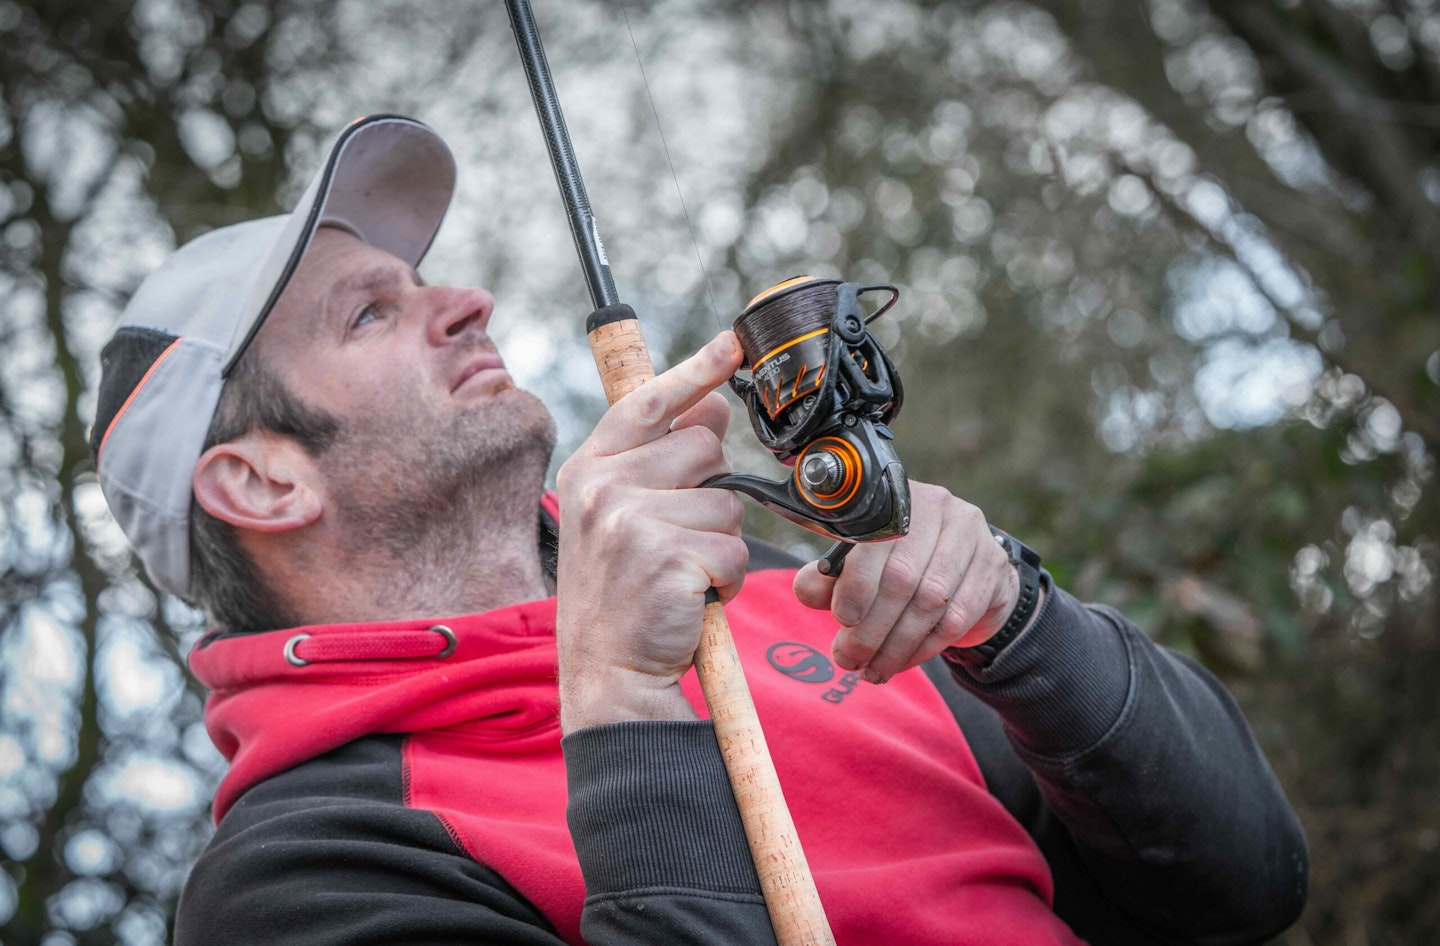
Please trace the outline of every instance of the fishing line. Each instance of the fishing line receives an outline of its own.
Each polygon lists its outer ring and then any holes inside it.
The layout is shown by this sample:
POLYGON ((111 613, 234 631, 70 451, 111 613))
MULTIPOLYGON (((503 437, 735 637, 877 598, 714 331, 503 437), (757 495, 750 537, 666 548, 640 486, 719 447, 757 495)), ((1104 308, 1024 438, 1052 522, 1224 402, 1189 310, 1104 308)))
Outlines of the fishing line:
POLYGON ((651 107, 664 152, 687 225, 688 230, 702 274, 715 321, 722 329, 726 327, 719 314, 694 227, 683 193, 658 113, 658 109, 650 88, 636 40, 628 16, 628 7, 625 0, 621 0, 622 14, 630 37, 648 101, 651 107))

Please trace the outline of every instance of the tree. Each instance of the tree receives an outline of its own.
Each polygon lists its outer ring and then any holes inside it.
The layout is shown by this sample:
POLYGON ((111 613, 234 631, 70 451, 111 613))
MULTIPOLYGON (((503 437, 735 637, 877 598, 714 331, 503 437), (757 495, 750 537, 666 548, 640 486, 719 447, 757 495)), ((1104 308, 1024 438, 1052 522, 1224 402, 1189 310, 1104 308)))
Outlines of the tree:
POLYGON ((908 2, 790 6, 787 35, 800 91, 747 195, 748 227, 730 257, 757 289, 800 267, 901 284, 906 291, 888 336, 910 393, 896 430, 912 474, 946 483, 1043 551, 1062 586, 1122 607, 1166 643, 1204 656, 1240 694, 1309 828, 1317 869, 1304 942, 1419 942, 1435 935, 1438 915, 1422 898, 1440 870, 1434 833, 1414 833, 1440 816, 1432 787, 1440 776, 1433 677, 1440 668, 1435 584, 1440 511, 1432 481, 1440 412, 1440 323, 1435 322, 1439 20, 1429 4, 1153 1, 1056 4, 908 2))
POLYGON ((288 69, 325 51, 296 40, 295 29, 319 30, 321 5, 58 3, 0 5, 0 229, 0 293, 4 299, 4 373, 0 380, 0 563, 0 627, 6 660, 0 684, 0 767, 6 777, 0 808, 7 867, 0 881, 7 942, 38 943, 46 930, 69 930, 71 942, 162 942, 180 883, 208 833, 202 813, 218 767, 199 723, 201 693, 184 672, 183 651, 199 629, 194 615, 161 600, 138 573, 102 506, 86 441, 100 341, 123 300, 176 235, 275 207, 289 139, 303 123, 282 82, 288 69), (280 33, 289 35, 289 52, 277 49, 280 33))
MULTIPOLYGON (((758 290, 802 270, 901 285, 901 305, 874 325, 904 373, 909 400, 895 427, 911 474, 945 484, 1040 549, 1063 587, 1122 607, 1161 641, 1204 658, 1237 692, 1310 831, 1315 863, 1311 909, 1288 943, 1426 942, 1440 927, 1430 891, 1440 879, 1440 711, 1434 463, 1440 402, 1440 324, 1436 324, 1440 15, 1427 0, 1088 0, 1081 2, 885 0, 776 4, 663 0, 626 6, 697 236, 692 247, 638 70, 613 4, 558 0, 536 9, 623 296, 637 305, 661 365, 695 346, 758 290)), ((84 446, 99 346, 128 293, 171 247, 210 227, 286 207, 334 130, 355 114, 393 109, 430 120, 453 143, 463 168, 461 193, 428 275, 495 286, 501 345, 559 412, 563 442, 573 446, 604 405, 575 323, 587 308, 501 12, 486 5, 170 0, 0 4, 0 744, 0 936, 8 942, 162 942, 185 870, 209 834, 204 809, 219 769, 181 656, 201 629, 196 614, 150 590, 102 507, 84 446)), ((740 422, 728 445, 739 467, 774 469, 740 422)), ((751 529, 799 549, 816 545, 772 516, 752 515, 751 529)))

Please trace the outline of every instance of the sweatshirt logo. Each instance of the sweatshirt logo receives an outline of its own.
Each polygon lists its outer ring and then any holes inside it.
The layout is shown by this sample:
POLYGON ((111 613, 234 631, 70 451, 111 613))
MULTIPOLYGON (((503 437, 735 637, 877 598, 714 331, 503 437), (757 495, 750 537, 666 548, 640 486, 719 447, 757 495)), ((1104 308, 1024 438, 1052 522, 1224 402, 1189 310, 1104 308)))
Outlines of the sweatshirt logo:
POLYGON ((816 649, 803 643, 779 642, 769 648, 766 655, 770 665, 783 674, 800 682, 816 684, 821 684, 830 681, 835 675, 834 666, 826 656, 816 649))

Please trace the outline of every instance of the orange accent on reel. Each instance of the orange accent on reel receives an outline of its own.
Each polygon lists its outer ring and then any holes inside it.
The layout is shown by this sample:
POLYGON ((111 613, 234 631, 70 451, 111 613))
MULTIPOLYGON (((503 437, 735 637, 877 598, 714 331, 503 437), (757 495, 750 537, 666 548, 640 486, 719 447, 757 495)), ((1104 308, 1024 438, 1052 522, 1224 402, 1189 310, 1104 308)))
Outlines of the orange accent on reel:
POLYGON ((753 368, 756 369, 777 354, 805 340, 827 333, 830 330, 826 327, 815 330, 792 339, 773 349, 755 362, 753 368))
POLYGON ((747 312, 766 299, 778 293, 810 281, 820 281, 822 277, 807 275, 800 275, 785 280, 759 293, 746 304, 743 311, 747 312))
POLYGON ((847 441, 837 437, 823 437, 813 442, 796 460, 793 476, 801 494, 808 499, 813 495, 816 500, 829 500, 833 497, 841 497, 832 502, 812 502, 816 508, 827 510, 839 508, 851 500, 859 489, 862 460, 856 448, 847 441), (805 458, 817 449, 838 456, 845 471, 844 479, 833 493, 808 492, 800 479, 800 472, 805 458))

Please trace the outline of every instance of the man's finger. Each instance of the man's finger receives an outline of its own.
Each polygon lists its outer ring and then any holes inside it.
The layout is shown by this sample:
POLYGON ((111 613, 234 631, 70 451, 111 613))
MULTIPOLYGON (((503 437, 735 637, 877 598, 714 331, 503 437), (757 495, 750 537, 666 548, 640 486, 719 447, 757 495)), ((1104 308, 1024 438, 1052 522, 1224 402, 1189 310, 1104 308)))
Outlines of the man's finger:
POLYGON ((834 586, 837 579, 819 573, 817 562, 810 562, 803 566, 797 573, 793 583, 793 591, 798 601, 807 608, 830 611, 834 586))
POLYGON ((606 456, 618 454, 659 438, 669 430, 673 422, 728 379, 738 368, 743 357, 734 333, 725 331, 684 361, 648 381, 613 405, 600 420, 583 449, 594 456, 606 456))
POLYGON ((704 397, 694 406, 678 417, 671 425, 672 432, 692 427, 702 426, 708 428, 719 439, 723 441, 731 416, 730 406, 723 395, 717 391, 712 391, 704 397))
POLYGON ((709 428, 696 427, 674 431, 671 436, 637 446, 620 458, 590 458, 599 463, 605 463, 619 482, 654 490, 694 489, 703 481, 726 472, 727 468, 719 440, 709 428))
POLYGON ((873 544, 886 552, 884 558, 865 558, 858 568, 852 568, 852 562, 863 546, 851 553, 832 594, 832 612, 842 627, 832 646, 835 662, 846 669, 865 669, 906 610, 925 579, 941 536, 941 517, 937 515, 917 515, 912 517, 911 531, 895 541, 873 544))

